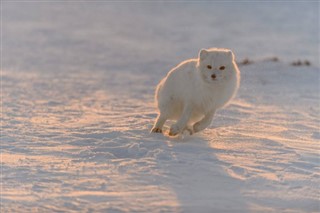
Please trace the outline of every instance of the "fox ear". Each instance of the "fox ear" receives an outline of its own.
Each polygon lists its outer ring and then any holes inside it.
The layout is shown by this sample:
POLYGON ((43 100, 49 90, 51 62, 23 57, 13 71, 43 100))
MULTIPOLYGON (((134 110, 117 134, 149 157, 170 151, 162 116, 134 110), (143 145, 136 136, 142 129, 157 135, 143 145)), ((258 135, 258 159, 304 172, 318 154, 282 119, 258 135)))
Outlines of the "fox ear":
POLYGON ((205 49, 201 49, 199 53, 199 58, 201 61, 205 59, 208 55, 209 54, 207 50, 205 49))
POLYGON ((230 49, 229 51, 228 49, 227 54, 231 59, 233 62, 235 58, 233 53, 230 49))

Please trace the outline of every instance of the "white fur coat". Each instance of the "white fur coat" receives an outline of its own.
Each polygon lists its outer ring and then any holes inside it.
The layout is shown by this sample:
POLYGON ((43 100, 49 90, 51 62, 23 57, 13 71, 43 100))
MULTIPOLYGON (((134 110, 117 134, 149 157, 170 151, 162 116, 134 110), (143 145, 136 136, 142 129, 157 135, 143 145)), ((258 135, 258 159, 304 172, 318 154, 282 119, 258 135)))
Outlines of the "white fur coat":
POLYGON ((177 120, 177 122, 171 126, 169 135, 173 136, 183 132, 184 130, 188 130, 191 134, 202 130, 209 126, 216 110, 224 106, 234 97, 239 86, 240 78, 240 72, 235 62, 233 53, 227 49, 212 48, 207 50, 203 49, 200 51, 198 59, 191 59, 183 62, 169 72, 165 78, 161 80, 156 90, 156 100, 159 111, 159 115, 151 132, 162 132, 162 127, 167 119, 177 120))

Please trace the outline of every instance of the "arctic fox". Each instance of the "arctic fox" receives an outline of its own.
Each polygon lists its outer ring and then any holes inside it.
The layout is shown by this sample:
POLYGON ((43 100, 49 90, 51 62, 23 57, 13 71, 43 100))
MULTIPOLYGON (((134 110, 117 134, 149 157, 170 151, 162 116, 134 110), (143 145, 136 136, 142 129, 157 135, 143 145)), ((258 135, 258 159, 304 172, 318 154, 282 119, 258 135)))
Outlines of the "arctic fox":
POLYGON ((210 49, 202 49, 199 53, 198 59, 191 59, 183 62, 169 72, 165 78, 161 80, 157 87, 155 97, 157 105, 159 110, 159 114, 153 127, 151 132, 162 133, 162 128, 167 119, 177 120, 177 122, 171 126, 169 133, 170 137, 181 133, 186 130, 192 134, 203 130, 209 126, 217 109, 221 108, 227 104, 235 95, 238 89, 240 81, 240 72, 234 59, 234 55, 231 50, 218 48, 212 48, 210 49))

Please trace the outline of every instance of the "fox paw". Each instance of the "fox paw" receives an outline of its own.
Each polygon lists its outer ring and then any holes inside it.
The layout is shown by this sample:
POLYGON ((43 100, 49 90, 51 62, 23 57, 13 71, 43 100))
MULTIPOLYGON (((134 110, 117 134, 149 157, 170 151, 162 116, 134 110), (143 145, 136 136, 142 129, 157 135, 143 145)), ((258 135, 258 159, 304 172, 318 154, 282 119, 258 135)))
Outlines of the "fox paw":
POLYGON ((181 132, 180 128, 176 125, 174 125, 176 124, 172 125, 169 132, 169 136, 175 136, 181 132))
POLYGON ((196 123, 195 125, 194 123, 193 129, 195 133, 203 130, 204 128, 200 123, 196 123))
POLYGON ((153 133, 162 133, 162 129, 157 127, 155 127, 150 131, 153 133))
POLYGON ((189 127, 186 127, 183 132, 187 132, 190 134, 188 135, 193 135, 194 133, 193 129, 189 127))

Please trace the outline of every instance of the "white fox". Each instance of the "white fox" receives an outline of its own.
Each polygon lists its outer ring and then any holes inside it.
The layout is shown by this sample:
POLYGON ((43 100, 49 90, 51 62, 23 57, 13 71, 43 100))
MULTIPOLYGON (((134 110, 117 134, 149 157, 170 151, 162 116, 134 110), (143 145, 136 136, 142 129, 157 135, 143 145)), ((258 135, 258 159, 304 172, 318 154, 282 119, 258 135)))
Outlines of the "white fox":
POLYGON ((216 110, 226 105, 235 95, 238 89, 240 81, 240 72, 234 59, 234 55, 231 50, 215 48, 209 49, 202 49, 199 53, 198 59, 191 59, 183 62, 169 72, 165 78, 161 80, 157 87, 155 97, 159 111, 159 114, 153 127, 151 132, 161 133, 163 126, 167 119, 177 120, 177 122, 170 127, 169 136, 174 136, 186 130, 192 134, 201 131, 210 125, 216 110))

